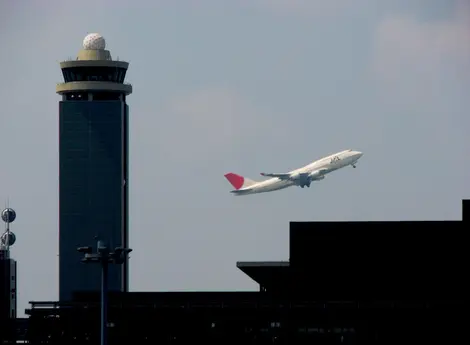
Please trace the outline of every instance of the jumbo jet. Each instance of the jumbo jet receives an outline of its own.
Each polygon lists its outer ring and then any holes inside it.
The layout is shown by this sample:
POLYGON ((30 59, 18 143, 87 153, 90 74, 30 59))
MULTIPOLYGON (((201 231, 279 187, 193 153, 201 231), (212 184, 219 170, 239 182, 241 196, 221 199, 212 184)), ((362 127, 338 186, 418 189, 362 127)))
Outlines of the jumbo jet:
POLYGON ((235 189, 230 192, 236 195, 244 195, 268 192, 284 189, 291 186, 310 187, 311 182, 322 180, 329 173, 344 167, 351 166, 355 169, 358 160, 363 156, 362 152, 349 149, 328 156, 315 161, 305 166, 286 173, 261 173, 262 176, 272 178, 262 181, 254 181, 234 173, 228 173, 223 176, 230 182, 235 189))

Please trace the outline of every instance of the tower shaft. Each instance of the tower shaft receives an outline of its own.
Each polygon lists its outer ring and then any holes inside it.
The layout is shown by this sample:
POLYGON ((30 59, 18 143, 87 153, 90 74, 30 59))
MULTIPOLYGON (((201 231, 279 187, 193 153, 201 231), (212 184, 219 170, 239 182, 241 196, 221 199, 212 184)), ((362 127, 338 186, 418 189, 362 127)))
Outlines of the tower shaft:
MULTIPOLYGON (((72 299, 74 291, 100 290, 100 269, 93 267, 87 267, 81 263, 79 254, 76 250, 77 246, 88 243, 98 236, 107 242, 112 247, 119 246, 128 247, 128 120, 129 108, 126 102, 126 96, 132 92, 132 86, 123 83, 129 63, 122 61, 112 61, 109 51, 102 49, 85 49, 78 54, 77 60, 61 62, 61 67, 65 82, 57 85, 56 92, 62 96, 59 106, 59 266, 60 301, 72 299)), ((114 266, 109 268, 109 289, 116 291, 128 291, 128 265, 127 261, 121 266, 114 266)))

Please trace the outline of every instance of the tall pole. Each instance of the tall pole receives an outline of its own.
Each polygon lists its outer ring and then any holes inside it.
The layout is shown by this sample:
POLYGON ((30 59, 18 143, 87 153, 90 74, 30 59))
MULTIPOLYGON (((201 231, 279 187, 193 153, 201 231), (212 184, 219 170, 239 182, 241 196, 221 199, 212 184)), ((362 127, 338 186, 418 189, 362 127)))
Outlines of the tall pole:
POLYGON ((84 253, 84 258, 82 258, 82 262, 87 263, 100 263, 102 270, 101 293, 101 345, 107 345, 108 332, 107 325, 108 291, 108 269, 110 263, 118 264, 122 265, 126 260, 128 254, 133 250, 129 248, 116 247, 112 253, 103 241, 98 240, 97 245, 97 252, 93 254, 92 247, 89 246, 76 248, 79 252, 84 253))
POLYGON ((108 286, 108 269, 109 255, 109 251, 104 242, 98 239, 97 245, 97 249, 101 260, 102 272, 101 300, 101 345, 107 345, 107 308, 108 286))
POLYGON ((102 262, 102 281, 101 312, 101 345, 107 345, 107 317, 108 295, 108 261, 106 256, 102 262))

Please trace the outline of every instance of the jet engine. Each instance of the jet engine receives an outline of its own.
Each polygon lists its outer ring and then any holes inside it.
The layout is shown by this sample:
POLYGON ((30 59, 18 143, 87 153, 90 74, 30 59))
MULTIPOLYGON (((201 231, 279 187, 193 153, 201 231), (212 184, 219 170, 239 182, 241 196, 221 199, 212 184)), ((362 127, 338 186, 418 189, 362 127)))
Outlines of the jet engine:
POLYGON ((291 180, 295 181, 297 185, 304 189, 305 186, 309 187, 312 181, 320 180, 324 179, 325 176, 319 171, 315 171, 308 174, 306 173, 296 173, 290 176, 291 180))
POLYGON ((300 173, 300 174, 298 173, 294 175, 293 174, 293 178, 301 188, 305 188, 303 187, 305 186, 309 187, 311 182, 309 175, 300 173))

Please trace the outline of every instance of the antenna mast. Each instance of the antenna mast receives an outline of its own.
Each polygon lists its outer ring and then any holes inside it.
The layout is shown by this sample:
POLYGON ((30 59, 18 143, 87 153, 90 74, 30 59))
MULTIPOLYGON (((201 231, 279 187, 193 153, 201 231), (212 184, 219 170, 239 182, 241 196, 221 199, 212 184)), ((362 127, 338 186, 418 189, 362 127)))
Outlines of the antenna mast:
POLYGON ((3 259, 9 259, 9 254, 10 246, 14 245, 16 241, 16 237, 14 233, 10 229, 10 225, 16 218, 16 212, 11 208, 9 206, 7 201, 6 208, 2 211, 1 216, 2 219, 5 224, 5 230, 0 238, 0 253, 3 257, 3 259))

